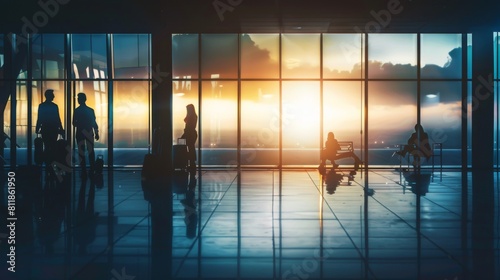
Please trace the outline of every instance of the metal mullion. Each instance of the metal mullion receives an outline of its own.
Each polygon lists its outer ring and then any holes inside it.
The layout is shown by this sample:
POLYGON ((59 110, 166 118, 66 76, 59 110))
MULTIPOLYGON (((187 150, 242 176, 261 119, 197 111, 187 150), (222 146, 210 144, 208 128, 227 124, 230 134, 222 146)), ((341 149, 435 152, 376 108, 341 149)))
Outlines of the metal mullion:
POLYGON ((201 153, 202 145, 202 139, 203 135, 202 130, 202 122, 200 121, 202 114, 202 84, 204 80, 202 78, 202 65, 201 61, 202 45, 202 41, 201 34, 198 34, 198 78, 196 79, 198 82, 198 116, 199 114, 198 122, 198 131, 199 129, 198 138, 198 164, 199 168, 201 168, 202 162, 202 151, 201 153))
MULTIPOLYGON (((72 125, 71 119, 72 99, 71 82, 67 80, 64 81, 66 90, 65 97, 68 98, 65 103, 66 109, 66 122, 65 126, 66 130, 66 138, 71 145, 72 141, 70 141, 72 135, 71 131, 73 130, 69 129, 72 125)), ((72 43, 71 37, 68 33, 65 37, 65 45, 64 43, 65 51, 65 55, 64 59, 65 63, 65 78, 71 77, 72 67, 71 69, 72 61, 71 45, 72 43)))
POLYGON ((322 32, 320 35, 320 106, 319 110, 320 124, 320 135, 319 139, 320 155, 321 158, 321 152, 323 149, 323 142, 324 134, 323 136, 324 126, 324 114, 323 110, 324 106, 323 104, 324 100, 324 82, 323 77, 324 73, 323 68, 323 56, 324 58, 323 38, 324 34, 322 32))
POLYGON ((32 110, 32 104, 33 100, 32 95, 33 94, 32 89, 32 69, 33 65, 32 60, 33 55, 32 52, 32 45, 30 42, 31 36, 29 33, 27 37, 28 38, 27 43, 27 78, 26 82, 27 100, 27 124, 28 128, 27 133, 27 164, 31 166, 33 157, 32 154, 32 142, 33 144, 32 137, 33 139, 32 130, 33 123, 32 118, 33 113, 32 110))
MULTIPOLYGON (((321 156, 321 152, 323 148, 322 144, 323 142, 324 120, 323 104, 324 100, 323 98, 324 96, 324 84, 323 77, 324 73, 323 64, 324 51, 323 44, 323 38, 324 34, 322 32, 320 35, 320 103, 319 113, 320 123, 320 138, 319 136, 320 158, 321 156)), ((324 228, 323 211, 322 206, 324 202, 322 198, 323 194, 323 187, 321 184, 320 189, 320 201, 321 205, 320 218, 321 216, 320 223, 320 227, 319 231, 320 239, 319 243, 320 251, 320 258, 323 259, 324 251, 323 253, 324 237, 324 228)), ((320 265, 320 277, 323 278, 324 272, 324 261, 321 261, 319 265, 320 265)))
MULTIPOLYGON (((421 262, 422 250, 421 227, 421 195, 416 195, 416 221, 417 243, 417 279, 421 279, 421 262)), ((421 33, 417 33, 417 124, 420 125, 421 123, 421 61, 421 33)), ((421 160, 417 169, 417 176, 421 176, 421 160)), ((417 148, 420 149, 422 144, 419 140, 417 143, 417 148)), ((418 132, 417 138, 419 139, 424 135, 420 135, 420 129, 418 132)))
POLYGON ((461 249, 467 249, 468 229, 468 208, 469 204, 468 199, 468 180, 467 176, 468 164, 468 55, 468 42, 467 33, 462 33, 462 64, 461 107, 462 116, 461 121, 461 138, 462 142, 461 145, 462 149, 461 154, 462 161, 461 174, 461 237, 461 249))
MULTIPOLYGON (((283 91, 282 69, 282 38, 283 34, 281 33, 280 32, 279 41, 279 59, 278 57, 279 63, 278 61, 279 67, 279 156, 278 167, 280 170, 283 166, 283 132, 282 134, 283 126, 282 116, 283 112, 283 108, 282 104, 283 100, 283 96, 282 89, 283 91)), ((280 185, 280 199, 281 197, 281 183, 280 185)))
MULTIPOLYGON (((113 71, 114 67, 112 57, 113 42, 113 38, 112 34, 107 34, 106 43, 107 65, 107 73, 108 81, 107 85, 108 97, 108 113, 107 111, 108 119, 108 172, 108 211, 111 213, 108 216, 108 245, 110 245, 114 242, 113 237, 114 233, 113 226, 113 212, 112 210, 114 206, 114 184, 113 171, 114 163, 113 154, 114 156, 113 149, 114 136, 113 129, 113 71)), ((110 259, 112 254, 110 254, 110 259)))
MULTIPOLYGON (((202 175, 201 171, 202 159, 202 154, 201 150, 202 146, 202 139, 203 135, 202 130, 202 122, 199 120, 202 115, 202 75, 201 54, 202 42, 201 34, 198 34, 198 79, 197 77, 198 85, 198 113, 200 117, 198 119, 198 131, 199 129, 198 138, 198 157, 199 179, 200 177, 198 188, 198 203, 201 209, 202 202, 202 192, 201 188, 202 184, 202 175)), ((202 275, 202 264, 201 260, 202 252, 202 222, 201 224, 203 211, 200 209, 198 212, 199 213, 198 226, 198 235, 199 239, 198 246, 198 256, 197 260, 198 270, 198 278, 200 279, 202 275)))
POLYGON ((364 160, 364 171, 365 175, 364 182, 364 221, 364 232, 365 238, 364 242, 365 250, 365 277, 369 276, 368 275, 369 267, 368 268, 369 262, 368 260, 369 256, 369 240, 368 236, 369 232, 369 224, 368 220, 369 216, 368 205, 368 187, 369 185, 368 176, 368 124, 369 126, 368 119, 368 100, 369 102, 368 95, 368 54, 369 56, 368 48, 369 38, 367 33, 364 33, 365 39, 365 47, 364 51, 365 57, 364 81, 365 79, 364 90, 364 101, 365 99, 364 108, 364 132, 365 130, 364 139, 365 143, 364 160))
POLYGON ((242 194, 241 183, 241 35, 237 33, 238 61, 238 70, 237 77, 238 75, 237 86, 237 173, 237 233, 238 237, 237 246, 237 274, 238 280, 241 276, 241 236, 242 232, 241 225, 241 198, 242 194))

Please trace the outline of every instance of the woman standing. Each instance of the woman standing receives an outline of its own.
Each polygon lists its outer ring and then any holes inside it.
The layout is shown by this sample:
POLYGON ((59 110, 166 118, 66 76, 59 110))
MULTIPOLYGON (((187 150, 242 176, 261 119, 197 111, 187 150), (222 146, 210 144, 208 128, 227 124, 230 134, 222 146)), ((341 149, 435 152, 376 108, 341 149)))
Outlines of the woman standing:
POLYGON ((186 139, 186 143, 188 150, 188 155, 189 165, 191 170, 196 170, 196 158, 195 143, 197 139, 197 133, 196 128, 198 120, 198 116, 197 115, 193 104, 188 104, 186 107, 187 113, 185 119, 184 117, 185 127, 184 132, 181 138, 186 139))

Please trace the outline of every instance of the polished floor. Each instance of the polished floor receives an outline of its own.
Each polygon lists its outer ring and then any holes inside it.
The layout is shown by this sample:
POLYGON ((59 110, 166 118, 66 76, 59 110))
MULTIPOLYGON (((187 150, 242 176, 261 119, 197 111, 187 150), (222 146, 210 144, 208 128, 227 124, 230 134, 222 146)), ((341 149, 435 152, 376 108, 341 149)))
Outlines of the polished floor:
MULTIPOLYGON (((21 171, 17 172, 15 247, 16 272, 9 272, 7 234, 1 233, 2 263, 8 265, 1 273, 3 279, 228 279, 500 279, 500 223, 498 173, 487 175, 484 185, 473 190, 473 175, 450 171, 430 177, 424 172, 418 176, 393 170, 371 170, 367 173, 358 173, 350 182, 347 175, 338 183, 332 173, 324 177, 315 170, 286 170, 200 170, 194 174, 179 172, 175 174, 171 185, 163 183, 141 187, 141 174, 139 170, 115 170, 111 173, 105 172, 102 181, 82 177, 78 171, 64 180, 49 181, 38 187, 30 181, 23 181, 21 171)), ((5 188, 3 202, 8 201, 5 188)))

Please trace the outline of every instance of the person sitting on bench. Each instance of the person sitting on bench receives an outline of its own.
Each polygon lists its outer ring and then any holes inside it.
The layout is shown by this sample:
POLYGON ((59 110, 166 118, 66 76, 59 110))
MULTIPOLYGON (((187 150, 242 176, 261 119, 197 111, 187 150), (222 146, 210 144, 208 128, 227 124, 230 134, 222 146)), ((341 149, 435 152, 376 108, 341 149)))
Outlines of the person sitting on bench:
POLYGON ((329 132, 327 137, 327 141, 325 143, 325 148, 321 152, 321 161, 320 168, 324 167, 326 163, 326 160, 330 160, 335 168, 339 166, 335 162, 335 160, 345 158, 353 158, 355 162, 354 163, 354 168, 356 172, 359 168, 359 166, 362 162, 356 154, 352 151, 342 152, 340 154, 341 148, 337 140, 336 140, 333 132, 329 132))

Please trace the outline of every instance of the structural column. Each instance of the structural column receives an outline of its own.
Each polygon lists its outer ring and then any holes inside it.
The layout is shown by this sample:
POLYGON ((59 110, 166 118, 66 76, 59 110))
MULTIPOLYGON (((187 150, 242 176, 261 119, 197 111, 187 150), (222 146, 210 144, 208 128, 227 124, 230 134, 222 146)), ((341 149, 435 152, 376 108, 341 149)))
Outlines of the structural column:
POLYGON ((152 272, 152 279, 170 279, 172 276, 172 264, 173 204, 171 192, 172 181, 172 122, 172 66, 172 34, 165 28, 159 28, 152 33, 152 95, 151 99, 152 113, 152 130, 161 129, 161 137, 152 137, 160 140, 161 153, 160 151, 162 175, 166 175, 165 180, 161 180, 157 189, 153 191, 153 196, 150 201, 151 207, 152 234, 151 238, 152 272))
POLYGON ((171 170, 171 160, 172 134, 172 79, 172 44, 171 35, 166 30, 158 29, 152 35, 152 96, 151 100, 152 104, 152 127, 153 131, 158 128, 161 128, 162 135, 161 140, 162 151, 161 156, 167 170, 171 170))
POLYGON ((473 33, 472 56, 472 153, 472 212, 471 235, 473 275, 469 275, 471 279, 493 279, 495 274, 494 231, 494 204, 493 168, 494 104, 494 95, 493 74, 494 67, 493 44, 493 30, 482 29, 473 33))
POLYGON ((493 171, 493 147, 494 107, 493 72, 494 68, 493 57, 493 32, 490 30, 483 30, 473 33, 472 56, 472 152, 472 167, 474 171, 493 171))

